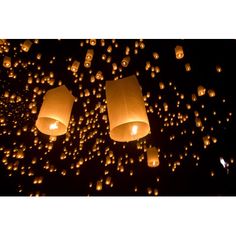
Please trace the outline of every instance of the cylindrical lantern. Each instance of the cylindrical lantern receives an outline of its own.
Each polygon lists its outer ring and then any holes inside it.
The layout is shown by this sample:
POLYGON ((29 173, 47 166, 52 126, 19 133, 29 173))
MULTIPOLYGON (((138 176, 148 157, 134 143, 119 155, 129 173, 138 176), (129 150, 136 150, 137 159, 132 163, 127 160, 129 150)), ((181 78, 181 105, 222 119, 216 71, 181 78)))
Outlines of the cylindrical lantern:
POLYGON ((148 148, 147 151, 147 163, 148 167, 155 167, 159 166, 160 162, 159 163, 159 158, 158 151, 156 147, 151 147, 153 148, 148 148))
POLYGON ((177 60, 178 59, 182 59, 184 56, 184 52, 182 46, 177 45, 175 48, 175 52, 177 60))
POLYGON ((90 45, 95 46, 96 44, 96 39, 90 39, 90 45))
POLYGON ((79 61, 75 60, 72 65, 71 67, 71 71, 76 73, 78 71, 80 63, 79 61))
POLYGON ((85 59, 86 61, 90 61, 91 62, 93 58, 94 52, 94 50, 92 49, 88 49, 86 55, 85 59))
POLYGON ((22 43, 22 47, 21 47, 23 51, 28 52, 32 44, 33 43, 29 40, 25 40, 23 44, 22 43))
POLYGON ((130 57, 128 56, 124 58, 123 59, 121 63, 121 64, 123 67, 127 67, 130 61, 130 57))
POLYGON ((53 136, 57 136, 62 135, 66 133, 74 100, 73 96, 65 86, 64 85, 50 90, 45 94, 43 103, 40 110, 37 121, 36 122, 36 126, 39 130, 41 132, 45 134, 53 136))
POLYGON ((91 66, 91 62, 86 60, 85 59, 84 66, 86 68, 90 68, 91 66))
POLYGON ((11 66, 11 58, 7 56, 5 56, 3 60, 3 66, 6 68, 10 68, 11 66))
POLYGON ((110 126, 110 136, 112 140, 123 142, 127 141, 131 141, 139 139, 145 136, 149 133, 150 129, 149 123, 140 86, 137 79, 135 75, 133 75, 122 79, 111 81, 106 81, 106 94, 108 113, 109 120, 110 126))

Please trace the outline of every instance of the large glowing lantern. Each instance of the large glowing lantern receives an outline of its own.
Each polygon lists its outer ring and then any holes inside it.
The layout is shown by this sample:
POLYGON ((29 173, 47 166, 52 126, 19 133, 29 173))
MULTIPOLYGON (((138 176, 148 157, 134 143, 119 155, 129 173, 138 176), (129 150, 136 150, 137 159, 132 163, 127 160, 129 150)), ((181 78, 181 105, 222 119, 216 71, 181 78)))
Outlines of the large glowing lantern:
POLYGON ((156 147, 151 147, 153 148, 148 148, 147 151, 147 165, 150 167, 155 167, 159 166, 160 162, 159 163, 159 158, 158 151, 156 147))
POLYGON ((41 132, 45 134, 53 136, 57 136, 65 134, 67 132, 67 128, 69 121, 74 99, 73 95, 67 89, 64 85, 50 90, 45 94, 43 102, 36 122, 36 126, 39 130, 41 132))
POLYGON ((137 79, 135 75, 133 75, 123 79, 111 81, 106 81, 106 97, 107 101, 108 115, 110 126, 110 136, 113 140, 122 142, 126 142, 136 140, 141 138, 145 136, 149 133, 150 129, 149 123, 140 86, 137 79))
POLYGON ((28 52, 32 44, 33 43, 29 40, 25 40, 21 47, 23 51, 28 52))

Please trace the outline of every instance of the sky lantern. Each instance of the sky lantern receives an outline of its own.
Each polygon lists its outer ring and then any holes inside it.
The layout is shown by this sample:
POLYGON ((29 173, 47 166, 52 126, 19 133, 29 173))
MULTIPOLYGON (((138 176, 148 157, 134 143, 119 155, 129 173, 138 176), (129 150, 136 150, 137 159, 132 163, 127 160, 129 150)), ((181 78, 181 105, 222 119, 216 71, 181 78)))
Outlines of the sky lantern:
POLYGON ((25 40, 21 47, 23 51, 28 52, 29 51, 32 44, 33 43, 29 40, 25 40))
POLYGON ((148 148, 147 151, 147 163, 148 167, 155 167, 159 166, 160 162, 159 163, 159 158, 158 151, 156 147, 150 147, 152 148, 148 148))
POLYGON ((44 97, 43 103, 40 110, 37 121, 36 122, 36 126, 39 130, 41 132, 45 134, 53 136, 57 136, 65 134, 67 131, 68 124, 70 119, 71 112, 74 100, 73 96, 66 87, 67 86, 62 85, 62 86, 52 89, 47 92, 44 97))
POLYGON ((71 71, 76 73, 78 71, 80 63, 79 61, 75 60, 72 65, 71 67, 71 71))
POLYGON ((184 54, 183 47, 178 45, 175 47, 175 52, 177 60, 178 59, 182 59, 184 56, 184 54))
POLYGON ((7 56, 5 56, 3 60, 3 67, 8 68, 12 67, 11 66, 11 58, 7 56))
POLYGON ((110 136, 112 140, 123 142, 127 142, 139 139, 145 136, 149 133, 150 129, 149 123, 148 119, 140 86, 137 79, 135 75, 133 75, 122 79, 111 81, 106 81, 106 97, 107 101, 108 115, 110 126, 110 136))

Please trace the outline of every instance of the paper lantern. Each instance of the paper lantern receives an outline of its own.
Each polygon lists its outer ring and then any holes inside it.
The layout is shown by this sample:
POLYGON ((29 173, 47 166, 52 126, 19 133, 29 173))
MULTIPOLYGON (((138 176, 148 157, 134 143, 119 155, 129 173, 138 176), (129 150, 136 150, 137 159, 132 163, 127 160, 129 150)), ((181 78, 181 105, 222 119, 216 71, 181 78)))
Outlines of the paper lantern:
POLYGON ((121 64, 123 67, 127 67, 130 61, 130 57, 128 56, 124 58, 123 59, 121 63, 121 64))
POLYGON ((28 52, 32 44, 33 43, 29 40, 25 40, 21 47, 23 51, 28 52))
POLYGON ((145 136, 149 133, 150 129, 148 118, 146 112, 145 106, 139 83, 135 75, 133 75, 122 79, 111 81, 106 81, 106 97, 107 101, 108 115, 110 126, 110 136, 112 140, 123 142, 127 141, 131 141, 139 139, 145 136))
POLYGON ((5 56, 3 60, 3 67, 8 68, 12 67, 11 66, 11 58, 7 56, 5 56))
POLYGON ((66 133, 74 100, 74 98, 67 88, 64 85, 50 90, 45 94, 43 103, 40 110, 37 121, 36 122, 36 126, 39 130, 41 132, 45 134, 53 136, 57 136, 62 135, 66 133))
POLYGON ((79 61, 75 60, 72 65, 71 67, 71 71, 76 73, 78 71, 80 63, 79 61))
POLYGON ((91 62, 93 58, 94 52, 94 50, 92 49, 88 49, 86 55, 85 59, 86 61, 90 61, 91 62))
POLYGON ((184 56, 184 54, 182 46, 179 46, 179 45, 175 47, 175 52, 177 60, 178 59, 182 59, 184 56))
POLYGON ((213 89, 209 89, 208 92, 209 97, 215 97, 215 91, 213 89))
POLYGON ((90 39, 90 45, 95 46, 96 44, 96 39, 90 39))
POLYGON ((189 63, 186 63, 185 65, 185 69, 187 72, 191 71, 191 67, 189 63))
POLYGON ((85 59, 84 66, 86 68, 90 68, 91 66, 91 62, 86 60, 85 59))
POLYGON ((148 167, 155 167, 159 166, 160 162, 159 163, 159 158, 158 151, 156 147, 151 147, 153 148, 148 148, 147 151, 147 163, 148 167))
POLYGON ((198 86, 197 90, 198 94, 198 96, 202 96, 205 95, 206 90, 203 86, 199 85, 201 86, 198 86))

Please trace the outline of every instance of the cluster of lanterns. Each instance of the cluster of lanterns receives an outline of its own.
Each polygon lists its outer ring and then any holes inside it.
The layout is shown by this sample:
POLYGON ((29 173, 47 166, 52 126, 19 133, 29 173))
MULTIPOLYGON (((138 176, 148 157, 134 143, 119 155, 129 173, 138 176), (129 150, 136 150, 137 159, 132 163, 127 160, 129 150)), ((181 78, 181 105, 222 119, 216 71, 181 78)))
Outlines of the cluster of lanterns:
MULTIPOLYGON (((150 127, 141 90, 141 88, 135 75, 134 75, 118 80, 110 81, 106 81, 106 95, 109 121, 110 125, 110 136, 114 141, 123 142, 127 142, 137 140, 147 135, 150 131, 150 127)), ((50 90, 46 93, 36 122, 36 126, 40 132, 53 137, 65 134, 67 131, 73 105, 75 99, 66 86, 63 85, 50 90)), ((156 148, 151 148, 147 150, 148 162, 148 166, 155 167, 159 165, 159 157, 156 148)))

